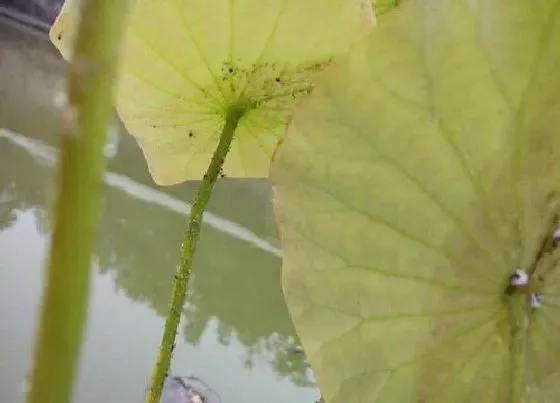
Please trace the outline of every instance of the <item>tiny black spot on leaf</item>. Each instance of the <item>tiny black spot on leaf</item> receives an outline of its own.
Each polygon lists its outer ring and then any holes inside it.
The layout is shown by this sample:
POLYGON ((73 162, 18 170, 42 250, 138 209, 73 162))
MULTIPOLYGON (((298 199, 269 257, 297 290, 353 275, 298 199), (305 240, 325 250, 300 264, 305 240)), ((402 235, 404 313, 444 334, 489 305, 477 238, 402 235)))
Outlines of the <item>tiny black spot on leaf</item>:
POLYGON ((58 34, 57 39, 60 40, 62 39, 62 34, 58 34))
POLYGON ((190 138, 194 137, 194 133, 191 131, 189 131, 189 134, 188 134, 190 138))

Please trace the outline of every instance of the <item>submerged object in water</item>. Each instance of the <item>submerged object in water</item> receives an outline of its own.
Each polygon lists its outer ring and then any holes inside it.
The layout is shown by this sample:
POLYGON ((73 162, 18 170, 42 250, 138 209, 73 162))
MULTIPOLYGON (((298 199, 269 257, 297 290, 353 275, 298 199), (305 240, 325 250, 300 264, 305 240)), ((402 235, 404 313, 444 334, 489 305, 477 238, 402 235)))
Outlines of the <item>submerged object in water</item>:
POLYGON ((160 403, 220 403, 220 399, 218 394, 201 380, 194 376, 183 377, 175 376, 167 376, 164 382, 160 403))

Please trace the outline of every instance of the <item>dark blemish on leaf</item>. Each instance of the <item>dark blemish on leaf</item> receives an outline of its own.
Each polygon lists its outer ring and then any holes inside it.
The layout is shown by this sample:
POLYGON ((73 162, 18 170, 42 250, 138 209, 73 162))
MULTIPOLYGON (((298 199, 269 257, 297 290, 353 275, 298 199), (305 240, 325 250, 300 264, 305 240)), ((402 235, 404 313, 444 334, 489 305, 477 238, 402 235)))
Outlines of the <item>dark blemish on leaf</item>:
POLYGON ((220 66, 217 86, 227 105, 233 102, 242 102, 247 105, 247 109, 267 108, 267 118, 270 122, 267 126, 276 126, 279 121, 276 117, 289 112, 293 106, 293 101, 311 93, 313 88, 313 74, 332 63, 330 58, 323 61, 291 67, 281 63, 259 61, 245 66, 237 60, 224 60, 220 66))
POLYGON ((57 39, 60 40, 62 39, 62 34, 58 34, 57 39))
POLYGON ((189 131, 188 135, 190 138, 194 137, 194 133, 191 131, 189 131))

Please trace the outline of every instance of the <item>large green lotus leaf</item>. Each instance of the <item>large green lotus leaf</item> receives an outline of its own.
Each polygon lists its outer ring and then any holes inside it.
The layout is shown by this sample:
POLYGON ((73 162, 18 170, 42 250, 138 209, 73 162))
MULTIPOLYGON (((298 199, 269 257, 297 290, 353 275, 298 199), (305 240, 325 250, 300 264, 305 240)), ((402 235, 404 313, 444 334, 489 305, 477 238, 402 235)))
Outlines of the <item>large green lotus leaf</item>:
POLYGON ((272 163, 271 177, 275 190, 275 205, 284 255, 283 286, 289 308, 327 403, 506 402, 557 402, 560 398, 560 317, 560 272, 551 232, 557 223, 560 177, 560 0, 409 0, 384 17, 384 21, 343 60, 327 70, 312 94, 296 112, 272 163), (530 288, 508 288, 511 275, 518 268, 528 272, 530 288), (533 312, 529 303, 531 292, 541 287, 542 306, 533 312))
MULTIPOLYGON (((367 2, 342 0, 218 0, 211 1, 191 0, 135 0, 128 21, 127 35, 123 50, 117 97, 117 110, 127 129, 136 137, 146 156, 152 175, 158 184, 168 185, 190 179, 201 179, 217 144, 227 109, 241 98, 247 98, 255 107, 241 119, 232 148, 223 168, 224 176, 267 177, 271 155, 298 98, 311 90, 314 74, 334 57, 346 51, 353 42, 364 36, 372 26, 372 7, 367 2)), ((70 59, 75 35, 79 1, 68 0, 50 31, 50 39, 66 58, 70 59)))

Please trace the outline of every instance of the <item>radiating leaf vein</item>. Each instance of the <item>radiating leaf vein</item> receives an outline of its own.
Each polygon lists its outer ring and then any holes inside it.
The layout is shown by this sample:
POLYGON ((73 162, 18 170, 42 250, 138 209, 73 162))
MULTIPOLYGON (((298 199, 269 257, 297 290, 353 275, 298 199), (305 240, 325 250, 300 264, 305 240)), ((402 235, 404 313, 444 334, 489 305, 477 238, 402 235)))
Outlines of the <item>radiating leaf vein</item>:
MULTIPOLYGON (((392 222, 370 212, 359 208, 352 204, 347 200, 342 198, 332 191, 316 182, 307 179, 307 175, 300 175, 300 181, 308 186, 308 187, 324 193, 334 200, 345 206, 350 210, 362 215, 370 221, 381 225, 391 230, 402 237, 420 245, 437 253, 458 267, 462 267, 473 272, 478 267, 466 266, 463 258, 452 254, 442 246, 432 244, 423 238, 412 233, 396 225, 392 222)), ((481 278, 495 284, 501 283, 503 279, 493 276, 481 267, 477 272, 481 278)), ((284 169, 296 170, 293 165, 284 169)))

